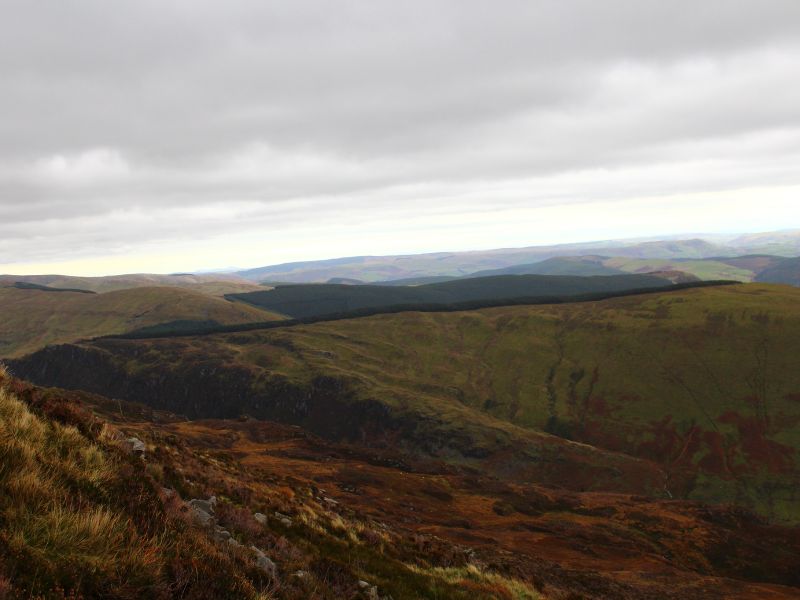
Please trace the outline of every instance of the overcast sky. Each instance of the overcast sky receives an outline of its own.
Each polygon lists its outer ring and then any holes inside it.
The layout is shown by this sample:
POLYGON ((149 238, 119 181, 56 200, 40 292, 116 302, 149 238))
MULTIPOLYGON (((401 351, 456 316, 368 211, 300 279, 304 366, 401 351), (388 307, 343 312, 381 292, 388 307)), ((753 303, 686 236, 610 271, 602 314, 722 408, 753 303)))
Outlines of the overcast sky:
POLYGON ((0 0, 0 272, 96 274, 142 271, 169 272, 342 256, 504 247, 689 232, 735 232, 800 228, 800 0, 551 0, 421 1, 0 0))

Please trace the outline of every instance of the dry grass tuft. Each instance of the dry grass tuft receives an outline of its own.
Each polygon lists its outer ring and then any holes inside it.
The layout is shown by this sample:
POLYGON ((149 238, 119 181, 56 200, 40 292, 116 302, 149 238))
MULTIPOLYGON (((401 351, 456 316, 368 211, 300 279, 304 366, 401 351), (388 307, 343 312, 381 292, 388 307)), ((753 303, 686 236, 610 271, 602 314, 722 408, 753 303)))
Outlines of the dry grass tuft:
POLYGON ((530 585, 522 581, 484 570, 472 563, 463 567, 442 568, 438 567, 424 569, 410 564, 409 569, 416 573, 432 576, 445 582, 466 589, 472 590, 477 593, 490 594, 497 598, 512 600, 542 600, 541 595, 530 585))

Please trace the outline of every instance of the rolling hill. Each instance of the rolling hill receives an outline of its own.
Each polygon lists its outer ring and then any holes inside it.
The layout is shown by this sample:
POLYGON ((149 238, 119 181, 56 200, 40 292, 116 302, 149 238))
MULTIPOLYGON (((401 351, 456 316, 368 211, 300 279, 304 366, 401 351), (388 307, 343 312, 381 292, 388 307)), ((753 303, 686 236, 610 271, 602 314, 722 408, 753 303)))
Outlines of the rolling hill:
POLYGON ((608 257, 588 255, 589 256, 555 257, 534 263, 518 265, 494 270, 482 271, 469 275, 469 277, 480 277, 496 275, 518 275, 525 274, 548 275, 579 276, 599 276, 624 274, 625 271, 607 266, 603 263, 608 257))
POLYGON ((178 274, 170 275, 148 274, 131 274, 96 277, 86 277, 55 275, 0 275, 0 285, 13 285, 20 282, 60 289, 79 289, 101 293, 141 287, 176 287, 220 297, 228 293, 238 293, 258 290, 264 288, 235 275, 225 274, 178 274))
POLYGON ((459 277, 482 271, 498 269, 537 262, 556 257, 588 255, 597 255, 652 259, 700 258, 742 254, 736 249, 698 239, 641 242, 618 240, 613 241, 479 251, 390 256, 363 256, 280 264, 241 271, 237 275, 249 280, 261 282, 324 283, 335 277, 368 282, 373 282, 435 276, 459 277))
POLYGON ((282 285, 264 291, 227 295, 226 298, 243 302, 295 318, 302 318, 336 314, 366 309, 390 308, 395 306, 412 307, 416 305, 448 305, 476 301, 499 301, 520 298, 575 296, 579 294, 610 293, 627 290, 666 287, 672 283, 662 278, 640 275, 623 275, 592 277, 579 277, 532 275, 500 275, 491 277, 465 278, 442 282, 411 286, 352 285, 338 284, 282 285))
POLYGON ((577 491, 602 490, 716 502, 736 502, 777 521, 800 523, 799 469, 800 376, 795 363, 800 351, 800 289, 760 283, 648 294, 575 304, 505 307, 461 312, 401 313, 268 330, 172 339, 106 340, 50 348, 10 364, 16 373, 42 384, 84 389, 115 397, 141 401, 192 417, 232 418, 244 414, 300 425, 329 439, 357 441, 376 447, 392 447, 462 465, 470 465, 515 481, 549 483, 577 491))
POLYGON ((749 255, 729 257, 713 257, 706 259, 690 259, 686 258, 666 259, 648 259, 613 256, 588 256, 558 257, 531 264, 513 266, 495 270, 478 272, 464 277, 474 277, 504 274, 544 274, 581 276, 632 273, 658 275, 667 272, 681 272, 692 278, 703 280, 732 280, 746 282, 757 281, 798 285, 793 266, 798 259, 769 255, 749 255))
POLYGON ((25 354, 49 344, 67 342, 85 338, 122 332, 169 323, 179 322, 228 324, 279 319, 277 315, 243 304, 235 303, 187 289, 164 287, 139 287, 98 294, 73 291, 55 291, 38 287, 26 289, 10 286, 0 288, 0 356, 9 357, 25 354))
POLYGON ((787 258, 770 265, 759 271, 755 277, 755 281, 770 283, 780 283, 797 286, 800 286, 800 258, 787 258))
POLYGON ((703 279, 732 279, 752 282, 759 271, 784 258, 800 256, 800 233, 794 230, 737 236, 708 236, 704 239, 621 240, 461 252, 446 252, 412 255, 384 256, 362 256, 279 264, 240 271, 236 275, 251 281, 274 283, 385 283, 402 280, 404 285, 430 283, 434 279, 508 274, 601 275, 681 270, 703 279))

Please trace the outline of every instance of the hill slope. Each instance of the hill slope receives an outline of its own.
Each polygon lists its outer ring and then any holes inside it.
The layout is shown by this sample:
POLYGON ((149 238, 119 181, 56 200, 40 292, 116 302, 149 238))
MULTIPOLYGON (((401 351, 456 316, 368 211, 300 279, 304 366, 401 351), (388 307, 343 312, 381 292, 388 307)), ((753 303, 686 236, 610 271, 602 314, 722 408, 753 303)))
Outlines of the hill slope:
POLYGON ((527 297, 552 297, 594 293, 616 292, 626 290, 665 287, 672 283, 661 278, 639 275, 619 275, 603 277, 578 277, 535 275, 503 275, 490 277, 465 278, 444 282, 413 286, 346 285, 340 284, 283 285, 270 290, 241 294, 231 294, 226 297, 244 302, 296 318, 313 317, 370 308, 390 307, 399 305, 410 306, 417 304, 451 304, 463 302, 487 300, 503 300, 527 297))
POLYGON ((800 522, 800 431, 800 376, 795 363, 800 351, 800 289, 778 286, 743 284, 563 305, 510 307, 447 313, 403 313, 269 330, 175 339, 111 340, 53 348, 11 364, 20 374, 42 383, 88 389, 115 397, 139 400, 193 416, 233 417, 242 413, 299 424, 329 438, 357 440, 374 445, 390 444, 526 481, 545 481, 578 490, 597 489, 628 491, 717 502, 736 501, 776 520, 800 522))
POLYGON ((6 598, 165 599, 340 600, 394 599, 465 600, 558 600, 569 597, 590 600, 703 600, 710 597, 750 600, 797 598, 800 530, 767 524, 742 509, 607 493, 576 493, 535 485, 521 485, 429 460, 422 463, 396 450, 328 443, 296 428, 255 420, 186 421, 168 413, 88 394, 38 389, 10 377, 0 368, 0 589, 6 598), (143 448, 145 461, 132 452, 132 438, 143 448))
POLYGON ((476 272, 469 277, 479 277, 504 274, 511 275, 527 274, 550 275, 583 276, 600 276, 625 274, 622 270, 606 266, 602 263, 606 257, 590 256, 560 257, 551 258, 536 263, 517 265, 501 269, 476 272))
POLYGON ((63 291, 56 292, 39 289, 21 289, 14 287, 0 287, 0 356, 9 357, 25 354, 49 344, 66 342, 89 337, 125 332, 140 328, 178 321, 213 322, 225 324, 273 320, 281 317, 248 305, 234 303, 186 289, 164 287, 136 288, 98 294, 63 291))
POLYGON ((786 258, 775 264, 773 264, 762 270, 756 275, 755 280, 768 283, 781 283, 796 286, 800 286, 800 258, 786 258))
POLYGON ((55 288, 81 289, 101 293, 141 287, 175 287, 184 288, 214 296, 221 296, 227 293, 237 293, 260 290, 260 287, 238 276, 227 274, 179 274, 171 275, 149 274, 130 274, 98 277, 87 277, 56 275, 0 275, 0 285, 12 285, 16 282, 23 282, 55 288))

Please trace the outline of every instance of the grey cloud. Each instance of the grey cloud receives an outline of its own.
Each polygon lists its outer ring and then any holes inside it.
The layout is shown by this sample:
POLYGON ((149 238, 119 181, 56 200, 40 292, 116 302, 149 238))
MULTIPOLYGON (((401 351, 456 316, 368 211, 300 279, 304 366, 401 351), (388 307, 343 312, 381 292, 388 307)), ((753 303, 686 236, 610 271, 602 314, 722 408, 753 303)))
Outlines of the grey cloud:
POLYGON ((392 189, 437 189, 457 213, 467 189, 533 179, 542 187, 522 199, 496 202, 544 203, 541 189, 549 189, 552 197, 604 198, 614 190, 567 182, 568 174, 594 169, 645 169, 673 165, 670 177, 629 186, 643 191, 720 189, 737 185, 800 184, 792 166, 800 124, 800 5, 794 0, 728 1, 591 0, 371 2, 150 0, 51 2, 7 1, 0 27, 0 232, 8 236, 1 250, 16 259, 60 255, 61 247, 32 236, 37 227, 61 222, 64 240, 83 240, 94 252, 122 239, 125 243, 202 235, 249 225, 232 213, 212 223, 198 218, 191 232, 179 227, 182 219, 135 233, 113 219, 118 210, 185 211, 227 203, 248 202, 262 205, 249 226, 284 226, 321 215, 335 220, 335 211, 386 210, 399 200, 415 211, 427 201, 412 194, 396 200, 392 189), (704 179, 680 164, 700 160, 716 162, 704 179), (310 202, 320 210, 296 211, 295 201, 310 202), (60 177, 46 171, 43 165, 62 165, 60 177), (117 229, 94 232, 104 218, 117 229), (759 156, 747 150, 758 139, 759 156))

